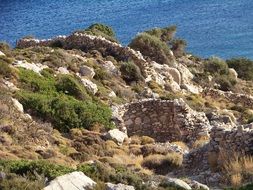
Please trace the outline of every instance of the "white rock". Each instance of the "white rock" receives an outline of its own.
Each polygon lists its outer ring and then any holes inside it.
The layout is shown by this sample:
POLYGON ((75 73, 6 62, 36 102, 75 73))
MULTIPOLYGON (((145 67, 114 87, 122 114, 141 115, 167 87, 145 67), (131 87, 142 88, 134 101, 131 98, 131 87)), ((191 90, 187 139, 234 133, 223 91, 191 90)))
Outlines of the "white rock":
POLYGON ((120 183, 118 184, 106 183, 106 190, 134 190, 136 189, 132 186, 125 185, 120 183))
POLYGON ((44 190, 86 190, 90 189, 96 185, 96 183, 90 178, 85 175, 81 172, 74 172, 72 173, 71 173, 58 177, 52 181, 50 183, 47 187, 44 188, 44 190))
POLYGON ((169 74, 173 77, 174 81, 179 85, 181 84, 181 75, 179 71, 175 68, 169 68, 168 70, 169 74))
POLYGON ((14 64, 16 67, 20 67, 24 68, 28 70, 31 70, 39 74, 40 74, 40 73, 43 69, 47 68, 47 66, 40 64, 29 63, 25 60, 21 61, 18 61, 14 62, 14 64))
POLYGON ((9 90, 14 91, 15 91, 19 90, 18 86, 17 88, 16 85, 13 84, 13 83, 6 80, 3 80, 3 82, 9 90))
POLYGON ((181 188, 185 190, 190 190, 192 189, 187 183, 182 180, 175 178, 167 178, 166 184, 176 187, 181 188))
POLYGON ((235 69, 231 68, 229 68, 229 74, 235 78, 236 80, 238 78, 238 74, 235 69))
POLYGON ((14 106, 19 112, 23 113, 24 112, 23 105, 16 99, 12 98, 12 101, 14 106))
POLYGON ((94 69, 85 65, 84 65, 80 67, 79 72, 81 76, 90 77, 88 78, 93 78, 95 76, 95 72, 94 69))
POLYGON ((118 97, 117 96, 114 91, 111 91, 108 96, 112 98, 118 97))
POLYGON ((97 93, 98 89, 96 84, 91 81, 87 79, 81 79, 82 82, 86 89, 94 95, 97 93))
POLYGON ((105 61, 103 65, 102 63, 102 65, 108 73, 115 74, 119 73, 118 72, 118 70, 114 64, 110 61, 105 61))
POLYGON ((196 190, 209 190, 209 187, 206 185, 200 183, 196 181, 192 181, 190 185, 191 187, 192 188, 196 190))
POLYGON ((0 56, 5 56, 5 55, 1 50, 0 52, 0 56))
POLYGON ((114 129, 109 131, 107 131, 109 132, 105 135, 107 139, 113 140, 119 144, 121 144, 125 141, 124 140, 128 138, 127 134, 123 132, 118 129, 114 129))
POLYGON ((58 70, 59 73, 62 74, 69 74, 69 72, 67 68, 63 67, 59 67, 58 70))

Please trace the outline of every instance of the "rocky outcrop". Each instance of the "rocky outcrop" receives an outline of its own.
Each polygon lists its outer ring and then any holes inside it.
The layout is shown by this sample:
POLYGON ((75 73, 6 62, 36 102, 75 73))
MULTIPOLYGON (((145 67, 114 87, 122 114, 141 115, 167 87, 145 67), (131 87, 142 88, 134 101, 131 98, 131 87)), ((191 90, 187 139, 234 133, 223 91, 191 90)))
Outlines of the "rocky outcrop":
POLYGON ((203 133, 208 133, 211 128, 210 124, 205 114, 201 112, 197 112, 193 110, 181 99, 170 100, 148 99, 143 100, 123 105, 118 108, 118 112, 121 118, 117 120, 123 122, 120 124, 122 128, 126 128, 128 135, 142 135, 149 136, 155 139, 159 142, 174 141, 179 141, 190 142, 196 140, 203 133))
POLYGON ((91 81, 87 79, 81 79, 81 81, 87 90, 94 95, 98 92, 98 88, 96 84, 91 81))
POLYGON ((63 74, 69 74, 69 72, 67 68, 63 67, 59 67, 58 69, 58 73, 63 74))
POLYGON ((121 145, 122 143, 123 145, 124 140, 128 138, 127 133, 126 135, 123 131, 122 133, 119 129, 115 129, 108 131, 106 135, 105 134, 106 139, 112 140, 121 145))
POLYGON ((106 183, 106 190, 134 190, 136 189, 132 186, 125 185, 120 183, 118 184, 106 183))
POLYGON ((52 181, 51 181, 49 185, 42 190, 88 190, 93 188, 96 184, 93 180, 88 177, 81 172, 75 172, 68 174, 58 177, 52 181))
POLYGON ((187 183, 182 180, 175 178, 167 178, 166 182, 165 183, 170 187, 181 188, 179 189, 186 190, 190 190, 192 189, 187 183))
POLYGON ((90 78, 93 78, 95 76, 95 72, 94 69, 89 67, 85 65, 84 65, 80 67, 79 70, 80 76, 84 77, 83 76, 90 78))
POLYGON ((1 50, 0 52, 0 56, 5 56, 5 55, 1 50))
POLYGON ((22 104, 16 99, 12 98, 12 101, 14 106, 19 112, 24 113, 24 109, 22 104))
POLYGON ((17 61, 13 63, 15 67, 20 67, 24 68, 28 70, 31 70, 39 74, 40 74, 40 73, 43 69, 48 68, 48 66, 37 63, 38 64, 33 63, 29 63, 25 60, 21 61, 17 61))

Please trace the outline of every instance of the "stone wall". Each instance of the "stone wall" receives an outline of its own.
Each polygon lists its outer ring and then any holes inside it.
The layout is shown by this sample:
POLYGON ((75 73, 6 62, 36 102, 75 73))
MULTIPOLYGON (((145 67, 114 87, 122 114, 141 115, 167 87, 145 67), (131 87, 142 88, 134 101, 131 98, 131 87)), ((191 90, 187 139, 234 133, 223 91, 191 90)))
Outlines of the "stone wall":
POLYGON ((229 129, 221 127, 216 127, 212 128, 210 135, 211 139, 210 144, 210 151, 218 152, 221 150, 226 150, 234 152, 244 153, 253 155, 253 124, 249 124, 249 125, 232 128, 229 129))
POLYGON ((210 96, 215 99, 222 97, 226 99, 231 102, 235 103, 236 104, 240 104, 245 107, 252 109, 253 109, 253 97, 249 95, 243 94, 235 93, 228 91, 230 92, 225 92, 220 90, 214 89, 205 89, 203 92, 204 95, 206 96, 210 96))
POLYGON ((79 49, 86 52, 93 50, 97 50, 98 51, 104 56, 109 56, 109 55, 114 57, 120 61, 124 61, 131 60, 135 62, 141 69, 143 72, 146 65, 147 67, 147 61, 143 58, 142 54, 128 47, 125 47, 120 44, 110 41, 104 38, 99 36, 95 36, 76 32, 68 36, 59 36, 55 38, 46 40, 30 39, 22 39, 17 42, 17 47, 20 48, 25 48, 37 46, 47 46, 52 47, 59 46, 65 49, 79 49))
POLYGON ((144 135, 152 137, 157 141, 161 142, 172 141, 178 141, 191 142, 196 140, 199 136, 204 135, 208 135, 208 131, 210 130, 210 126, 209 122, 204 113, 195 111, 190 108, 182 99, 170 100, 147 99, 136 102, 124 105, 121 109, 125 111, 121 111, 122 115, 122 120, 123 124, 126 128, 129 136, 138 135, 144 135))

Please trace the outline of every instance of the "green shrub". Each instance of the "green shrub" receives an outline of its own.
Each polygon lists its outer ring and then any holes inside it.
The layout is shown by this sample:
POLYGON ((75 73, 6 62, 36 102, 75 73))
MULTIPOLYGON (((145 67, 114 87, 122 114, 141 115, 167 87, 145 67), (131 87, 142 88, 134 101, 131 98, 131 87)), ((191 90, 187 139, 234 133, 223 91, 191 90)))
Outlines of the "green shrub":
POLYGON ((185 40, 181 39, 174 39, 171 43, 172 48, 171 48, 175 56, 178 57, 183 56, 185 53, 185 47, 187 46, 187 42, 185 40))
POLYGON ((126 82, 130 82, 143 80, 143 75, 142 77, 141 72, 139 68, 139 67, 132 62, 124 62, 123 64, 122 62, 120 69, 122 77, 126 82))
POLYGON ((159 39, 158 37, 150 35, 151 34, 145 33, 141 33, 134 38, 129 45, 132 48, 138 51, 139 51, 145 56, 149 57, 150 59, 155 61, 161 64, 166 64, 171 65, 172 63, 172 57, 170 53, 170 50, 167 44, 159 39))
POLYGON ((111 111, 109 107, 101 103, 88 101, 81 101, 77 100, 70 96, 62 95, 47 95, 37 93, 33 93, 21 91, 18 95, 18 99, 20 100, 23 105, 25 109, 32 109, 35 114, 43 119, 51 121, 57 129, 63 132, 68 132, 72 128, 84 128, 88 129, 96 124, 100 124, 107 128, 112 128, 112 124, 110 120, 111 118, 111 111))
POLYGON ((12 51, 11 53, 11 48, 9 44, 4 42, 0 42, 0 51, 2 51, 5 55, 9 57, 10 55, 11 57, 12 51))
POLYGON ((211 57, 213 58, 209 58, 204 64, 204 71, 207 72, 208 72, 213 75, 221 75, 228 74, 228 66, 225 61, 222 60, 222 59, 215 57, 211 57))
POLYGON ((147 33, 150 35, 154 36, 158 38, 162 41, 167 42, 173 39, 174 36, 176 32, 176 28, 177 29, 175 25, 171 25, 173 26, 169 26, 164 28, 155 28, 144 32, 147 33))
POLYGON ((56 88, 58 92, 62 92, 66 94, 70 95, 78 99, 85 100, 90 100, 90 98, 86 91, 86 90, 82 84, 80 84, 80 82, 72 76, 70 75, 59 75, 57 78, 56 84, 56 88))
POLYGON ((12 69, 9 67, 10 62, 11 63, 10 59, 9 59, 5 57, 1 56, 0 59, 0 77, 3 76, 1 77, 5 77, 9 78, 12 77, 13 73, 12 69))
POLYGON ((25 190, 36 190, 43 189, 45 186, 45 179, 43 178, 32 180, 29 179, 25 177, 23 177, 16 175, 12 174, 8 174, 6 178, 4 180, 0 180, 0 189, 3 190, 25 190))
POLYGON ((253 80, 253 61, 249 59, 245 58, 233 58, 231 59, 226 61, 228 65, 230 68, 234 68, 238 74, 239 78, 241 78, 247 80, 253 80))
POLYGON ((217 76, 217 78, 215 80, 216 83, 219 84, 219 89, 223 91, 231 91, 236 83, 236 80, 230 76, 228 75, 219 75, 221 76, 217 76))
MULTIPOLYGON (((1 167, 5 170, 3 171, 8 171, 22 176, 25 175, 30 175, 35 173, 35 172, 40 175, 42 175, 49 178, 50 179, 57 178, 55 177, 59 176, 75 171, 71 168, 69 168, 65 166, 53 164, 43 160, 33 161, 22 160, 8 161, 4 160, 0 160, 0 167, 1 167)), ((31 176, 32 178, 36 176, 31 176)))
POLYGON ((96 23, 90 26, 86 29, 82 31, 79 32, 83 32, 88 34, 97 36, 101 36, 107 39, 108 40, 115 42, 117 42, 117 41, 114 30, 110 27, 104 24, 98 23, 96 23))

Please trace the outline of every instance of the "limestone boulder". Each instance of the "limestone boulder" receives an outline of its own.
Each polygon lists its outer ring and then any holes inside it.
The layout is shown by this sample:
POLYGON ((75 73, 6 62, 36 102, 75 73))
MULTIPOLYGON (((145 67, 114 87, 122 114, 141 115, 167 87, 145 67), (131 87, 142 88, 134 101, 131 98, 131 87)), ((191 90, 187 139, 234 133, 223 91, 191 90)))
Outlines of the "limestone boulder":
POLYGON ((105 135, 106 139, 115 141, 116 143, 121 144, 125 141, 124 140, 128 138, 127 134, 123 132, 118 129, 114 129, 109 131, 107 131, 109 132, 105 135))
POLYGON ((16 99, 12 98, 12 101, 14 106, 19 112, 23 113, 24 112, 23 105, 16 99))
POLYGON ((175 178, 167 178, 166 184, 170 187, 172 186, 173 187, 180 188, 184 190, 192 190, 192 189, 187 183, 182 180, 175 178))
POLYGON ((0 56, 5 56, 5 55, 1 50, 0 52, 0 56))
POLYGON ((102 64, 103 67, 108 73, 113 74, 118 74, 119 71, 118 70, 114 64, 112 64, 114 63, 110 61, 106 61, 102 64))
POLYGON ((126 185, 120 183, 118 184, 106 183, 106 190, 134 190, 136 189, 132 186, 126 185))
POLYGON ((98 92, 98 88, 97 85, 90 80, 86 79, 81 79, 82 82, 86 89, 94 95, 98 92))
POLYGON ((229 68, 229 74, 235 79, 239 78, 238 77, 238 74, 235 69, 231 68, 229 68))
POLYGON ((95 76, 95 72, 94 69, 85 65, 84 65, 80 67, 79 72, 81 76, 90 77, 88 78, 93 78, 95 76))
POLYGON ((93 188, 96 184, 91 178, 87 177, 84 173, 80 172, 74 172, 58 177, 49 183, 50 184, 43 189, 44 190, 88 190, 93 188))
POLYGON ((181 75, 179 71, 175 68, 169 68, 168 71, 169 73, 172 77, 175 82, 179 85, 181 84, 181 75))
POLYGON ((190 185, 192 189, 197 190, 209 190, 209 187, 208 186, 198 182, 194 180, 188 185, 190 185))
POLYGON ((25 60, 21 61, 17 61, 13 63, 15 65, 13 66, 20 67, 25 68, 25 69, 34 71, 35 72, 39 74, 40 74, 40 72, 44 69, 49 67, 45 65, 43 65, 38 63, 38 64, 33 63, 29 63, 25 60))
POLYGON ((117 96, 114 91, 112 91, 107 95, 112 98, 118 97, 117 96))
POLYGON ((63 74, 69 74, 69 72, 67 68, 63 67, 59 67, 58 69, 58 73, 63 74))

